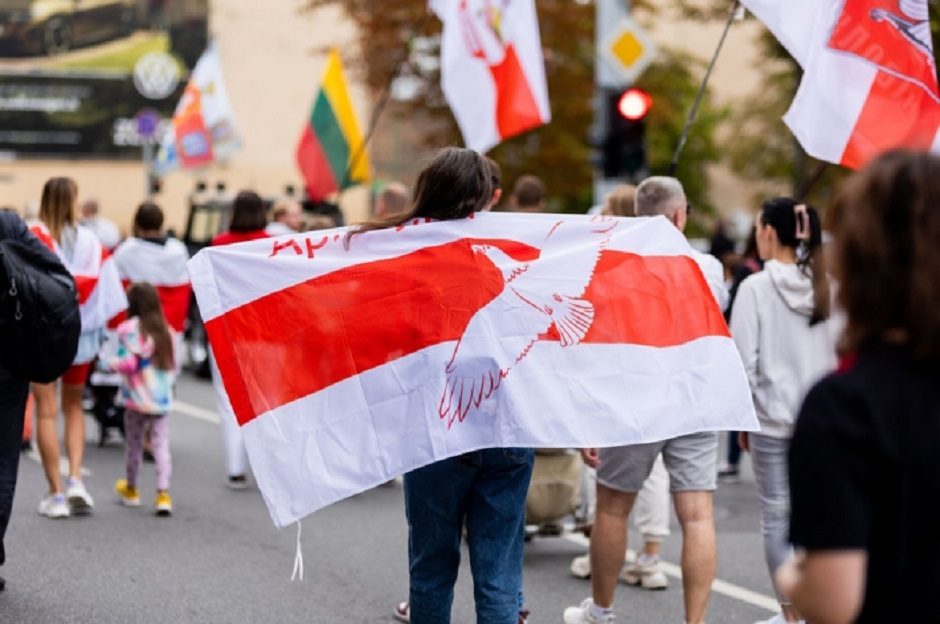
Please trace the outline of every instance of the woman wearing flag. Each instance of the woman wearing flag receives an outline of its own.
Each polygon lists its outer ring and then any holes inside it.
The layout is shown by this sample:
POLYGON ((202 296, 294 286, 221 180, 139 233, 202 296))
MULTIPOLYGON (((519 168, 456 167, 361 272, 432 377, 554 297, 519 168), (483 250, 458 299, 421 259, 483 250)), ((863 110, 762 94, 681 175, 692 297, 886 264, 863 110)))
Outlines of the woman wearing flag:
POLYGON ((108 321, 127 307, 127 300, 114 261, 91 230, 79 225, 76 212, 77 186, 71 178, 55 177, 48 180, 43 189, 38 222, 31 225, 31 231, 55 253, 74 277, 78 291, 82 329, 74 362, 60 379, 62 408, 65 418, 65 439, 69 468, 67 490, 63 493, 59 470, 60 451, 56 425, 57 404, 55 383, 33 385, 37 417, 37 442, 49 488, 38 509, 41 515, 51 518, 62 518, 74 514, 90 514, 94 503, 82 481, 82 466, 85 440, 84 417, 81 400, 90 365, 96 356, 108 321))
MULTIPOLYGON (((412 624, 446 624, 450 622, 454 586, 459 568, 461 535, 465 525, 472 570, 477 621, 489 624, 514 624, 525 621, 522 609, 522 573, 525 503, 534 457, 533 449, 515 448, 490 448, 439 461, 407 473, 404 478, 405 505, 409 531, 410 620, 412 624)), ((364 232, 395 227, 413 219, 424 218, 440 220, 463 219, 490 207, 495 196, 494 175, 485 158, 470 149, 447 148, 439 151, 418 177, 411 211, 366 222, 347 235, 347 245, 364 232)))

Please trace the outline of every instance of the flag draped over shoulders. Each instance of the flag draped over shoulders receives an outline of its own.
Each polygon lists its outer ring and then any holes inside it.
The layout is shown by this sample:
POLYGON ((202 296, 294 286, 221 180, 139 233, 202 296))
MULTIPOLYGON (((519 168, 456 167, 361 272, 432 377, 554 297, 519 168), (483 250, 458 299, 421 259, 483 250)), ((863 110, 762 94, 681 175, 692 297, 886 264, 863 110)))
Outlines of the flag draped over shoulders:
POLYGON ((743 367, 719 309, 683 236, 665 219, 487 213, 457 221, 412 221, 400 227, 354 235, 347 250, 339 228, 203 250, 189 262, 192 281, 228 399, 243 431, 253 470, 275 523, 281 527, 327 505, 420 466, 475 449, 490 447, 582 447, 647 442, 705 430, 752 430, 757 428, 743 367))
POLYGON ((70 254, 66 254, 58 242, 53 239, 45 225, 40 222, 32 222, 29 230, 49 248, 54 251, 75 280, 78 296, 82 328, 83 332, 103 329, 109 321, 127 308, 127 299, 112 254, 105 249, 92 231, 80 225, 74 227, 75 239, 70 254))
POLYGON ((803 75, 797 94, 784 119, 807 153, 815 158, 859 169, 880 153, 893 148, 940 149, 940 102, 926 0, 742 0, 743 4, 761 20, 802 67, 803 75))

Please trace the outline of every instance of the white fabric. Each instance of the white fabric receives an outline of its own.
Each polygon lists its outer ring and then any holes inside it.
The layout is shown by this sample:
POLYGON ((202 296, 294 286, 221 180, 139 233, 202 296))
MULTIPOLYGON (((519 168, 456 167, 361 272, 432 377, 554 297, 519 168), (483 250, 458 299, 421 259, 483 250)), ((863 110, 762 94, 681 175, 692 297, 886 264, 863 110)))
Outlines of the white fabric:
POLYGON ((514 47, 543 124, 549 123, 551 115, 535 0, 516 0, 510 3, 490 3, 485 0, 467 0, 465 8, 460 0, 430 0, 429 7, 444 22, 441 46, 441 71, 442 89, 461 130, 466 146, 483 154, 507 137, 501 137, 496 120, 497 87, 488 65, 501 62, 504 54, 503 45, 510 44, 514 47), (499 38, 485 21, 489 9, 503 12, 497 18, 499 26, 499 38), (479 41, 483 58, 473 55, 470 40, 479 41), (495 10, 488 5, 504 4, 495 10), (468 29, 473 32, 473 36, 468 36, 468 29))
POLYGON ((804 396, 815 382, 836 368, 837 358, 835 349, 840 327, 836 316, 810 327, 809 320, 812 309, 812 283, 797 266, 771 260, 766 263, 764 271, 750 275, 740 285, 732 312, 731 325, 732 335, 740 353, 749 382, 762 434, 778 438, 789 438, 804 396))
POLYGON ((106 218, 100 217, 93 217, 82 222, 83 225, 93 231, 103 246, 107 249, 112 250, 117 247, 121 240, 120 233, 116 224, 106 218))
MULTIPOLYGON (((829 47, 830 39, 844 8, 844 0, 742 0, 743 4, 759 18, 798 62, 804 73, 796 97, 783 119, 807 153, 818 159, 840 164, 879 71, 879 66, 860 56, 829 47)), ((927 0, 904 0, 902 8, 908 18, 914 19, 927 14, 927 0)), ((884 150, 899 146, 898 140, 892 139, 889 134, 879 140, 895 141, 877 148, 884 150)), ((924 87, 937 97, 935 84, 924 87)), ((863 40, 869 35, 863 30, 856 35, 863 40)), ((892 54, 891 50, 882 50, 883 56, 892 54)), ((889 58, 882 68, 890 66, 889 58)), ((926 36, 926 43, 930 46, 930 38, 926 36)))
POLYGON ((221 376, 210 350, 209 358, 211 378, 216 401, 217 413, 219 414, 223 440, 223 447, 225 458, 226 475, 229 477, 247 474, 248 458, 241 429, 238 424, 230 403, 222 385, 221 376))
POLYGON ((133 282, 148 282, 155 286, 181 286, 189 283, 188 263, 189 255, 185 245, 180 241, 172 237, 167 239, 165 245, 134 237, 126 240, 115 251, 114 256, 118 271, 123 279, 133 282))
POLYGON ((703 253, 693 249, 691 255, 698 265, 719 307, 722 311, 726 310, 730 299, 730 295, 724 273, 724 268, 721 262, 712 255, 703 253))
MULTIPOLYGON (((75 237, 71 255, 65 254, 59 244, 53 241, 53 249, 68 271, 78 280, 88 279, 96 282, 89 297, 79 305, 83 334, 104 328, 108 321, 127 308, 127 300, 112 256, 105 256, 101 243, 92 231, 82 226, 78 226, 73 229, 75 237)), ((52 240, 45 225, 39 222, 33 222, 30 227, 40 232, 46 240, 52 240)))
POLYGON ((199 58, 191 74, 185 90, 175 110, 173 119, 161 141, 154 167, 155 172, 159 175, 186 166, 176 149, 177 134, 175 127, 186 111, 196 107, 203 124, 211 137, 211 148, 214 160, 225 162, 242 146, 236 126, 232 109, 223 77, 221 63, 217 45, 213 41, 199 58))
MULTIPOLYGON (((276 525, 283 526, 333 502, 440 459, 485 447, 581 447, 616 446, 667 439, 699 431, 754 430, 757 426, 741 361, 730 337, 707 335, 664 348, 632 344, 588 343, 536 340, 493 394, 482 400, 464 421, 449 423, 438 414, 446 382, 445 367, 457 351, 457 341, 440 342, 394 359, 261 414, 241 425, 252 468, 276 525)), ((654 256, 693 256, 682 234, 663 217, 622 219, 563 215, 487 213, 463 220, 410 224, 402 229, 379 230, 355 236, 348 251, 344 249, 341 229, 204 249, 189 262, 200 311, 207 323, 227 312, 284 289, 342 269, 402 256, 419 249, 467 239, 516 241, 540 249, 540 256, 515 274, 491 250, 475 249, 513 278, 513 288, 539 274, 541 280, 527 287, 571 288, 584 258, 604 250, 654 256), (307 256, 308 240, 316 255, 307 256)), ((510 324, 500 320, 474 335, 477 347, 474 360, 486 365, 498 359, 516 334, 501 336, 510 324)), ((695 292, 695 306, 707 305, 701 282, 687 274, 688 283, 674 285, 695 292)), ((263 392, 253 379, 243 379, 254 391, 263 392)), ((722 322, 716 306, 711 315, 722 322)), ((284 375, 305 373, 285 370, 284 375)))

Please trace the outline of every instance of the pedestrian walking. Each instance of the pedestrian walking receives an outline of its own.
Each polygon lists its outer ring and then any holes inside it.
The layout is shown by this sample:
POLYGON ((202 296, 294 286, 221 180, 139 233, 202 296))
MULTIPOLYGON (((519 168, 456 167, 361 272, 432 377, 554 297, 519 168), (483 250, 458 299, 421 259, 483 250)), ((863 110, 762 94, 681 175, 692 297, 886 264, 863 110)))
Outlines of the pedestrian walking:
POLYGON ((155 514, 168 517, 172 512, 172 501, 169 491, 172 468, 170 449, 169 411, 171 407, 175 374, 173 343, 169 326, 164 315, 158 294, 154 286, 145 282, 131 284, 128 290, 128 318, 120 324, 99 353, 99 365, 106 371, 120 373, 121 379, 117 403, 124 408, 125 440, 125 478, 116 481, 115 489, 123 505, 131 507, 139 506, 138 475, 143 453, 144 433, 149 428, 155 465, 156 481, 155 514))
MULTIPOLYGON (((21 359, 21 354, 14 353, 6 340, 12 336, 4 335, 0 351, 0 566, 5 562, 4 538, 11 516, 17 477, 29 387, 28 371, 20 370, 13 358, 21 359)), ((24 310, 19 305, 16 278, 12 273, 19 268, 14 263, 21 261, 38 260, 30 267, 46 273, 40 264, 55 266, 67 280, 66 272, 56 256, 28 231, 25 223, 14 213, 0 211, 0 254, 6 255, 12 251, 15 258, 4 258, 0 265, 0 320, 3 332, 18 332, 24 329, 15 326, 17 319, 11 318, 19 313, 20 321, 31 322, 24 315, 24 310), (17 253, 7 245, 19 245, 27 253, 17 253)), ((70 362, 69 356, 76 348, 78 317, 77 303, 74 299, 74 285, 70 285, 70 292, 73 327, 71 347, 58 368, 51 376, 64 369, 70 362)), ((0 576, 0 591, 5 590, 5 580, 0 576)), ((62 321, 67 316, 63 310, 62 321)))
POLYGON ((789 469, 792 494, 791 537, 800 553, 778 572, 778 584, 808 621, 820 623, 940 622, 940 531, 940 313, 940 158, 932 154, 897 151, 884 154, 844 183, 830 211, 833 275, 838 285, 836 299, 847 320, 840 347, 845 355, 838 371, 827 376, 810 391, 799 414, 789 453, 789 469))
MULTIPOLYGON (((564 624, 590 624, 614 620, 613 606, 617 580, 625 562, 627 521, 639 492, 651 473, 657 458, 661 453, 669 476, 669 486, 683 534, 682 569, 686 623, 693 624, 704 622, 717 560, 712 494, 715 488, 718 439, 716 432, 701 432, 659 442, 601 449, 582 449, 582 455, 586 463, 597 468, 597 507, 590 548, 592 595, 577 606, 566 609, 563 614, 564 624)), ((640 184, 636 190, 635 208, 637 216, 664 216, 679 230, 684 230, 688 215, 688 203, 680 181, 669 177, 650 177, 640 184)), ((713 257, 696 252, 693 257, 699 266, 720 308, 724 309, 728 298, 721 263, 713 257)))
MULTIPOLYGON (((436 462, 408 473, 404 477, 405 508, 409 531, 409 566, 410 598, 406 613, 396 617, 409 617, 412 624, 450 624, 454 584, 459 568, 461 535, 465 526, 473 577, 477 622, 489 624, 517 624, 525 619, 522 610, 522 567, 525 520, 525 499, 531 475, 534 453, 532 449, 493 447, 436 462)), ((414 218, 463 219, 491 206, 495 193, 492 168, 482 156, 471 150, 459 148, 447 148, 438 152, 419 175, 415 188, 413 207, 405 213, 375 219, 360 226, 347 235, 346 244, 353 243, 356 236, 369 231, 394 227, 414 218)))
MULTIPOLYGON (((755 235, 760 258, 765 262, 764 270, 745 278, 738 289, 731 320, 731 332, 742 358, 761 429, 759 433, 739 433, 741 449, 751 452, 761 511, 761 526, 766 561, 772 578, 776 570, 790 556, 789 531, 790 492, 787 471, 787 454, 797 413, 806 393, 812 385, 836 366, 837 325, 830 318, 830 290, 822 256, 822 234, 819 216, 813 208, 788 198, 777 198, 765 201, 755 219, 755 235)), ((801 621, 788 598, 778 587, 776 593, 782 612, 759 624, 777 624, 801 621)))
MULTIPOLYGON (((233 410, 222 387, 221 377, 213 355, 210 350, 210 369, 216 397, 217 408, 220 415, 226 461, 227 478, 225 483, 230 489, 241 490, 247 487, 248 458, 241 431, 233 410)), ((220 246, 270 237, 265 230, 267 223, 265 207, 262 199, 255 191, 243 190, 236 195, 232 209, 232 217, 228 230, 214 237, 209 245, 220 246)))
POLYGON ((60 452, 56 424, 58 408, 55 383, 33 384, 33 392, 36 402, 38 447, 49 488, 48 494, 41 500, 38 511, 41 515, 51 518, 66 518, 71 514, 90 514, 94 503, 82 480, 82 468, 85 440, 85 420, 81 402, 83 389, 88 378, 89 370, 101 344, 106 322, 127 308, 127 301, 113 260, 92 232, 77 223, 76 210, 77 185, 70 178, 56 177, 47 181, 43 189, 38 222, 32 224, 30 229, 49 249, 53 250, 75 279, 78 289, 81 318, 81 333, 74 363, 60 379, 62 408, 65 418, 65 442, 68 458, 68 478, 66 491, 62 489, 59 461, 60 452))

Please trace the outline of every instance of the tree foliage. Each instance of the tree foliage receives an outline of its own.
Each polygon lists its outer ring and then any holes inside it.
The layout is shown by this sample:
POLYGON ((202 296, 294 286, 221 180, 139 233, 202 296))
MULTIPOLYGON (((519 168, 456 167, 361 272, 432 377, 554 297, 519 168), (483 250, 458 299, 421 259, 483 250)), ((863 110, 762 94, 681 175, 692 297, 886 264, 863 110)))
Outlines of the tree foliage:
MULTIPOLYGON (((553 119, 552 123, 502 143, 489 154, 501 165, 507 185, 523 173, 534 173, 545 179, 556 210, 583 212, 590 203, 592 191, 591 147, 589 135, 593 119, 594 73, 594 1, 538 0, 537 5, 553 119)), ((460 143, 459 133, 440 90, 439 67, 433 60, 437 55, 441 23, 427 14, 427 0, 383 0, 381 11, 375 11, 375 0, 307 0, 308 8, 341 7, 358 28, 358 56, 344 59, 375 96, 383 91, 402 57, 408 60, 400 69, 413 88, 413 98, 392 103, 379 125, 380 133, 384 125, 409 120, 414 131, 420 131, 427 148, 460 143)), ((648 125, 648 153, 652 172, 664 172, 668 164, 700 78, 692 58, 667 51, 639 82, 656 100, 648 125)), ((718 149, 711 135, 723 115, 707 102, 687 146, 679 173, 687 183, 691 201, 698 207, 709 208, 706 167, 718 158, 718 149)), ((636 1, 633 5, 655 11, 655 1, 636 1)))

